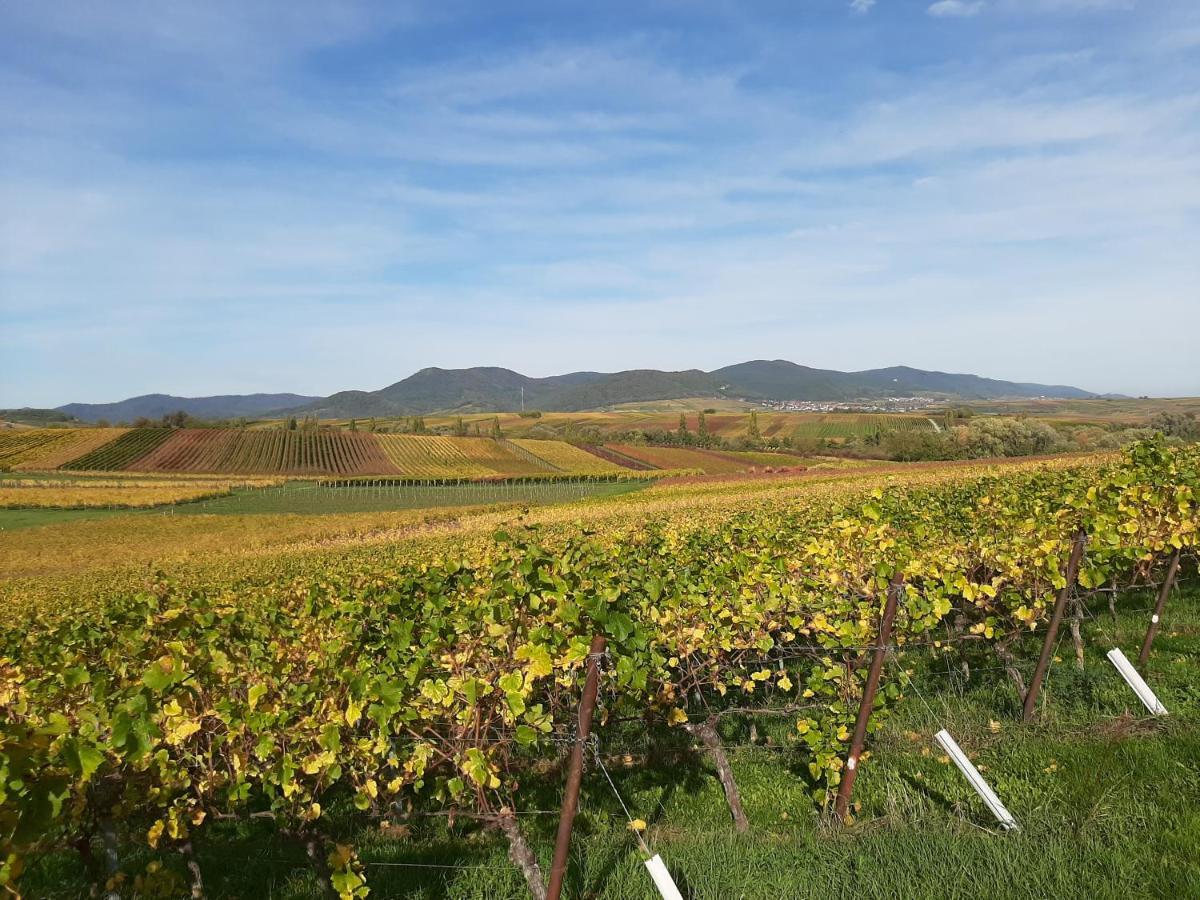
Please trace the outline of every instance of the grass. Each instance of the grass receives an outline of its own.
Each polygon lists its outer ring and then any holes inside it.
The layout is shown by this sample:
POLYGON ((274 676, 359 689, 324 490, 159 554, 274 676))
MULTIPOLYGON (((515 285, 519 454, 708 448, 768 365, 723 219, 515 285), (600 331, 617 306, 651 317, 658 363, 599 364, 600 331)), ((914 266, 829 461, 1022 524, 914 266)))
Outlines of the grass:
MULTIPOLYGON (((198 501, 170 503, 136 510, 97 507, 92 509, 34 508, 0 508, 0 532, 106 517, 119 513, 164 516, 229 515, 332 515, 502 504, 540 505, 619 495, 644 488, 650 482, 634 481, 605 483, 562 481, 539 483, 475 483, 447 486, 320 486, 316 482, 291 481, 272 487, 236 487, 228 494, 198 501)), ((120 500, 121 488, 113 492, 120 500)))
POLYGON ((104 518, 119 514, 129 514, 135 511, 123 509, 22 509, 0 508, 0 532, 60 524, 76 521, 104 518))
POLYGON ((448 486, 357 485, 347 486, 325 486, 312 482, 292 481, 280 486, 260 489, 235 490, 229 495, 195 503, 181 504, 176 509, 179 514, 212 514, 225 515, 294 513, 303 515, 352 513, 457 506, 471 506, 504 503, 546 504, 621 494, 646 487, 647 481, 634 481, 606 483, 562 481, 539 483, 480 482, 448 486))
POLYGON ((966 404, 979 413, 1003 415, 1022 415, 1078 422, 1116 423, 1122 425, 1146 424, 1156 413, 1167 412, 1178 414, 1200 414, 1200 397, 1186 398, 1145 398, 1058 400, 1041 399, 986 401, 971 401, 966 404))
MULTIPOLYGON (((668 864, 686 897, 774 900, 778 898, 1135 898, 1200 896, 1200 590, 1193 584, 1172 597, 1150 664, 1149 680, 1172 715, 1152 721, 1102 654, 1117 645, 1132 657, 1140 643, 1152 598, 1143 591, 1123 595, 1115 618, 1097 608, 1082 628, 1087 650, 1084 670, 1076 670, 1066 630, 1036 724, 1019 724, 1019 700, 991 657, 974 658, 969 680, 942 661, 910 655, 903 662, 914 670, 914 684, 872 744, 855 789, 857 821, 840 830, 812 808, 800 760, 786 746, 792 720, 762 716, 726 724, 723 734, 737 778, 752 827, 747 835, 734 834, 717 780, 707 762, 680 743, 678 730, 649 741, 645 732, 599 727, 607 767, 631 814, 648 822, 647 840, 668 864), (1020 832, 1001 834, 985 808, 931 739, 942 726, 950 730, 1022 825, 1020 832), (752 720, 758 741, 749 743, 752 720)), ((354 842, 366 863, 373 896, 430 900, 498 900, 528 896, 499 839, 469 822, 415 818, 397 830, 341 830, 335 837, 354 842)), ((615 795, 597 771, 588 768, 578 817, 565 895, 601 900, 649 900, 656 897, 615 795)), ((289 900, 320 896, 299 850, 276 837, 268 825, 244 823, 212 827, 196 843, 210 898, 259 897, 289 900)), ((552 811, 522 816, 522 824, 545 868, 552 848, 561 777, 531 777, 521 791, 522 811, 552 811)), ((25 884, 30 896, 61 899, 87 896, 76 857, 62 853, 37 863, 25 884)), ((1034 639, 1018 655, 1032 667, 1034 639)))

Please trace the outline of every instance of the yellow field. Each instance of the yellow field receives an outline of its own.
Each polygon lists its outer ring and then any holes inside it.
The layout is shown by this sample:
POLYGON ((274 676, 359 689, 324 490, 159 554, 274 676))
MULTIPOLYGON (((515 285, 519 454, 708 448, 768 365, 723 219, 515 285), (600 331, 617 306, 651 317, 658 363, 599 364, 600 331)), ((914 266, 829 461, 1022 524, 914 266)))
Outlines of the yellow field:
POLYGON ((428 436, 390 435, 377 435, 376 437, 389 461, 396 466, 401 476, 417 478, 436 478, 481 477, 496 474, 496 469, 481 462, 479 449, 471 445, 484 443, 484 439, 470 439, 428 436))
POLYGON ((48 452, 33 456, 15 468, 25 470, 52 470, 68 463, 116 439, 131 429, 124 428, 90 428, 73 430, 74 439, 48 452))
POLYGON ((572 532, 582 520, 599 529, 661 515, 689 524, 782 497, 818 499, 883 483, 934 483, 977 475, 987 470, 1079 464, 1086 456, 1055 461, 1007 461, 996 464, 912 464, 801 475, 752 479, 708 480, 656 485, 631 494, 517 511, 466 507, 325 515, 209 515, 154 517, 131 514, 0 532, 0 604, 49 601, 64 596, 89 596, 121 586, 136 590, 147 584, 148 566, 169 566, 172 576, 201 583, 231 571, 249 572, 250 559, 269 569, 319 569, 327 556, 385 551, 405 555, 447 548, 459 552, 521 516, 523 522, 572 532))
POLYGON ((245 480, 175 480, 55 479, 10 479, 0 482, 0 508, 47 508, 70 509, 93 508, 142 508, 196 500, 222 495, 235 486, 263 487, 279 482, 271 479, 245 480))
POLYGON ((22 469, 29 470, 54 469, 118 437, 129 430, 120 428, 57 428, 53 429, 32 429, 0 432, 0 470, 22 469))
POLYGON ((516 439, 512 442, 550 464, 565 472, 581 474, 629 474, 631 470, 607 461, 587 451, 564 442, 549 440, 527 439, 516 439))

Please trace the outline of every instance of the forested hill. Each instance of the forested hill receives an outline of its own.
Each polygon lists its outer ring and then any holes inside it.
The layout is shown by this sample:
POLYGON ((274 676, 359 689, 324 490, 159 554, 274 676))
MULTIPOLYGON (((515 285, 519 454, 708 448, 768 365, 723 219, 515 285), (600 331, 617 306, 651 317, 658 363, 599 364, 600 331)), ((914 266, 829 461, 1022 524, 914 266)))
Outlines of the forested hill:
POLYGON ((461 369, 427 368, 377 391, 351 390, 320 398, 291 394, 261 394, 190 398, 153 394, 109 404, 67 404, 57 410, 85 421, 131 421, 139 417, 156 418, 180 409, 197 418, 220 419, 288 413, 336 417, 357 417, 425 414, 441 411, 482 412, 525 408, 552 411, 580 411, 627 403, 702 397, 755 400, 840 401, 896 396, 931 396, 966 400, 1043 397, 1078 399, 1097 396, 1072 386, 1016 382, 903 367, 844 372, 807 367, 783 360, 755 360, 710 371, 637 369, 613 373, 581 372, 537 378, 499 367, 476 367, 461 369))

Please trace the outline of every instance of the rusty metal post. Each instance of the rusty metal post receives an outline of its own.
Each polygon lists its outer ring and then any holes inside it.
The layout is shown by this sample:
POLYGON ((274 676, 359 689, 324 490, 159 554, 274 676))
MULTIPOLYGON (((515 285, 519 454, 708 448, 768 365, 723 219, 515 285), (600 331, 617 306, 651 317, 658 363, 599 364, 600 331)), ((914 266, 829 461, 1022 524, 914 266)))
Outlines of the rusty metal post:
POLYGON ((577 810, 583 771, 584 745, 590 734, 593 715, 597 696, 600 658, 606 648, 606 637, 598 635, 592 638, 589 653, 586 679, 579 707, 576 737, 572 750, 566 786, 547 892, 547 900, 559 900, 566 871, 574 818, 577 810))
POLYGON ((1036 667, 1024 699, 1022 717, 1025 722, 1032 718, 1040 691, 1052 654, 1066 604, 1076 580, 1086 541, 1086 534, 1080 530, 1075 536, 1065 571, 1065 584, 1058 594, 1036 667))
POLYGON ((1161 587, 1148 629, 1138 657, 1137 666, 1138 670, 1144 670, 1149 656, 1152 644, 1157 633, 1168 596, 1177 575, 1180 563, 1181 551, 1176 549, 1171 558, 1166 577, 1161 587))
POLYGON ((839 820, 844 821, 847 815, 852 791, 865 741, 867 727, 873 708, 882 669, 901 591, 904 583, 902 574, 897 572, 890 583, 878 634, 877 643, 874 649, 854 730, 852 735, 850 752, 844 767, 835 804, 835 813, 839 820))

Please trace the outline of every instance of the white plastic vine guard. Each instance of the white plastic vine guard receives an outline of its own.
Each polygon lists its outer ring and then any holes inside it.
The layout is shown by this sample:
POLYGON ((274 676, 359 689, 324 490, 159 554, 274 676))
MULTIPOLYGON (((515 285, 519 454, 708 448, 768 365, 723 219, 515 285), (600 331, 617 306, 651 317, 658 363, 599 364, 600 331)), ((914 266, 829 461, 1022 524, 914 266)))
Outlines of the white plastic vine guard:
POLYGON ((684 900, 660 855, 656 854, 649 859, 645 860, 645 864, 663 900, 684 900))
POLYGON ((1167 710, 1158 699, 1153 691, 1128 660, 1120 649, 1114 648, 1108 652, 1107 657, 1130 686, 1152 715, 1160 716, 1169 714, 1167 710))
POLYGON ((947 731, 943 729, 935 735, 935 740, 950 757, 1005 830, 1019 830, 1019 824, 1003 804, 974 765, 947 731))

